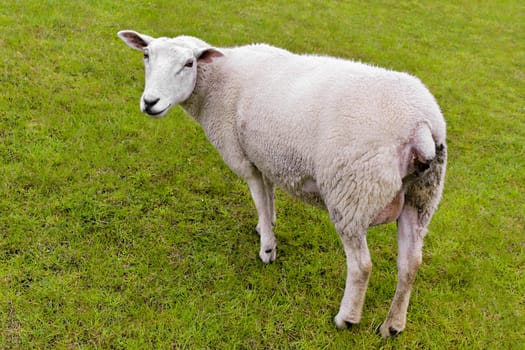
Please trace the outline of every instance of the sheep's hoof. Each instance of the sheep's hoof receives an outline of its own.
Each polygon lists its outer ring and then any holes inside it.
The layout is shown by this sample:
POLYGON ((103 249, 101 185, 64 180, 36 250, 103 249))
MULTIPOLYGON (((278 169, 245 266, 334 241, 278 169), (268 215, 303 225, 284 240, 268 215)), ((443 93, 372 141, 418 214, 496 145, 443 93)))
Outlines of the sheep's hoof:
POLYGON ((340 330, 350 329, 358 323, 356 322, 352 322, 344 319, 338 315, 337 314, 334 318, 334 322, 335 322, 337 328, 340 330))
POLYGON ((400 333, 401 332, 392 327, 389 327, 389 332, 391 336, 394 336, 400 333))
POLYGON ((356 325, 356 324, 353 323, 348 321, 345 321, 346 325, 347 330, 348 329, 351 329, 352 327, 356 325))
POLYGON ((270 263, 276 260, 276 248, 267 248, 265 249, 261 249, 260 253, 259 254, 261 260, 265 263, 270 263))
POLYGON ((386 338, 398 335, 399 334, 402 332, 402 329, 397 329, 396 327, 392 326, 388 326, 384 323, 380 326, 379 331, 380 333, 383 338, 386 338))

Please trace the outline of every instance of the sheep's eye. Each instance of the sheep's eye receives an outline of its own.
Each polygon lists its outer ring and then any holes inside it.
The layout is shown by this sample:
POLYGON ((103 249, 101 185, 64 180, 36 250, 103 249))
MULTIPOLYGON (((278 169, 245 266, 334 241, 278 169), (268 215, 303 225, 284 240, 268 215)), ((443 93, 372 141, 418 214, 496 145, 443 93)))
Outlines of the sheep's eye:
POLYGON ((144 52, 144 58, 145 60, 149 59, 149 53, 146 49, 144 52))
POLYGON ((190 61, 186 63, 185 66, 187 68, 192 68, 193 66, 193 61, 190 61))

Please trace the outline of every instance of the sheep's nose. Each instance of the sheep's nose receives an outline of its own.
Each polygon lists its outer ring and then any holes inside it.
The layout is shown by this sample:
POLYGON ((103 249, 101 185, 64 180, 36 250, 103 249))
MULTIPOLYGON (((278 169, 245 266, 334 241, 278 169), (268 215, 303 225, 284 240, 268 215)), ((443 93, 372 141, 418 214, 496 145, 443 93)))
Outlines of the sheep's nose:
POLYGON ((146 110, 150 110, 160 99, 159 98, 155 99, 148 99, 144 98, 143 100, 145 105, 146 110))

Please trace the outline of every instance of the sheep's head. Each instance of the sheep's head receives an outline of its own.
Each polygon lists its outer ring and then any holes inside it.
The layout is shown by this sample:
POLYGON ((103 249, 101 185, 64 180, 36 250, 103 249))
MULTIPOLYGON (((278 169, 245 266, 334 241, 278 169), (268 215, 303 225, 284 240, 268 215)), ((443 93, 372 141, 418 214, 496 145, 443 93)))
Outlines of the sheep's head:
POLYGON ((155 38, 129 30, 119 31, 118 35, 127 45, 144 53, 145 75, 145 88, 140 101, 141 111, 153 117, 163 117, 171 107, 183 102, 190 97, 195 87, 197 79, 197 64, 210 64, 214 57, 224 56, 218 49, 212 47, 200 39, 186 36, 180 36, 172 39, 166 38, 155 38))

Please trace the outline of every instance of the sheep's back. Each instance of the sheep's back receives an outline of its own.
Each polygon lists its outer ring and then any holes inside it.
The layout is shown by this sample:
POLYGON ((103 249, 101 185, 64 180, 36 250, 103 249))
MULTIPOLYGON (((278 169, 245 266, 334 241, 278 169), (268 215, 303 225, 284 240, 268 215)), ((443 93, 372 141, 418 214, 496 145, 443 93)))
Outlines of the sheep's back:
POLYGON ((239 140, 247 157, 260 169, 278 183, 296 185, 316 175, 317 163, 345 148, 349 158, 362 156, 363 152, 391 150, 394 158, 396 146, 408 142, 414 129, 421 120, 427 119, 432 124, 436 139, 444 139, 445 135, 443 118, 435 101, 424 85, 416 77, 365 64, 331 57, 292 54, 284 50, 264 45, 255 45, 233 49, 227 52, 227 58, 222 63, 222 67, 227 71, 231 86, 238 86, 238 100, 234 109, 239 140))

